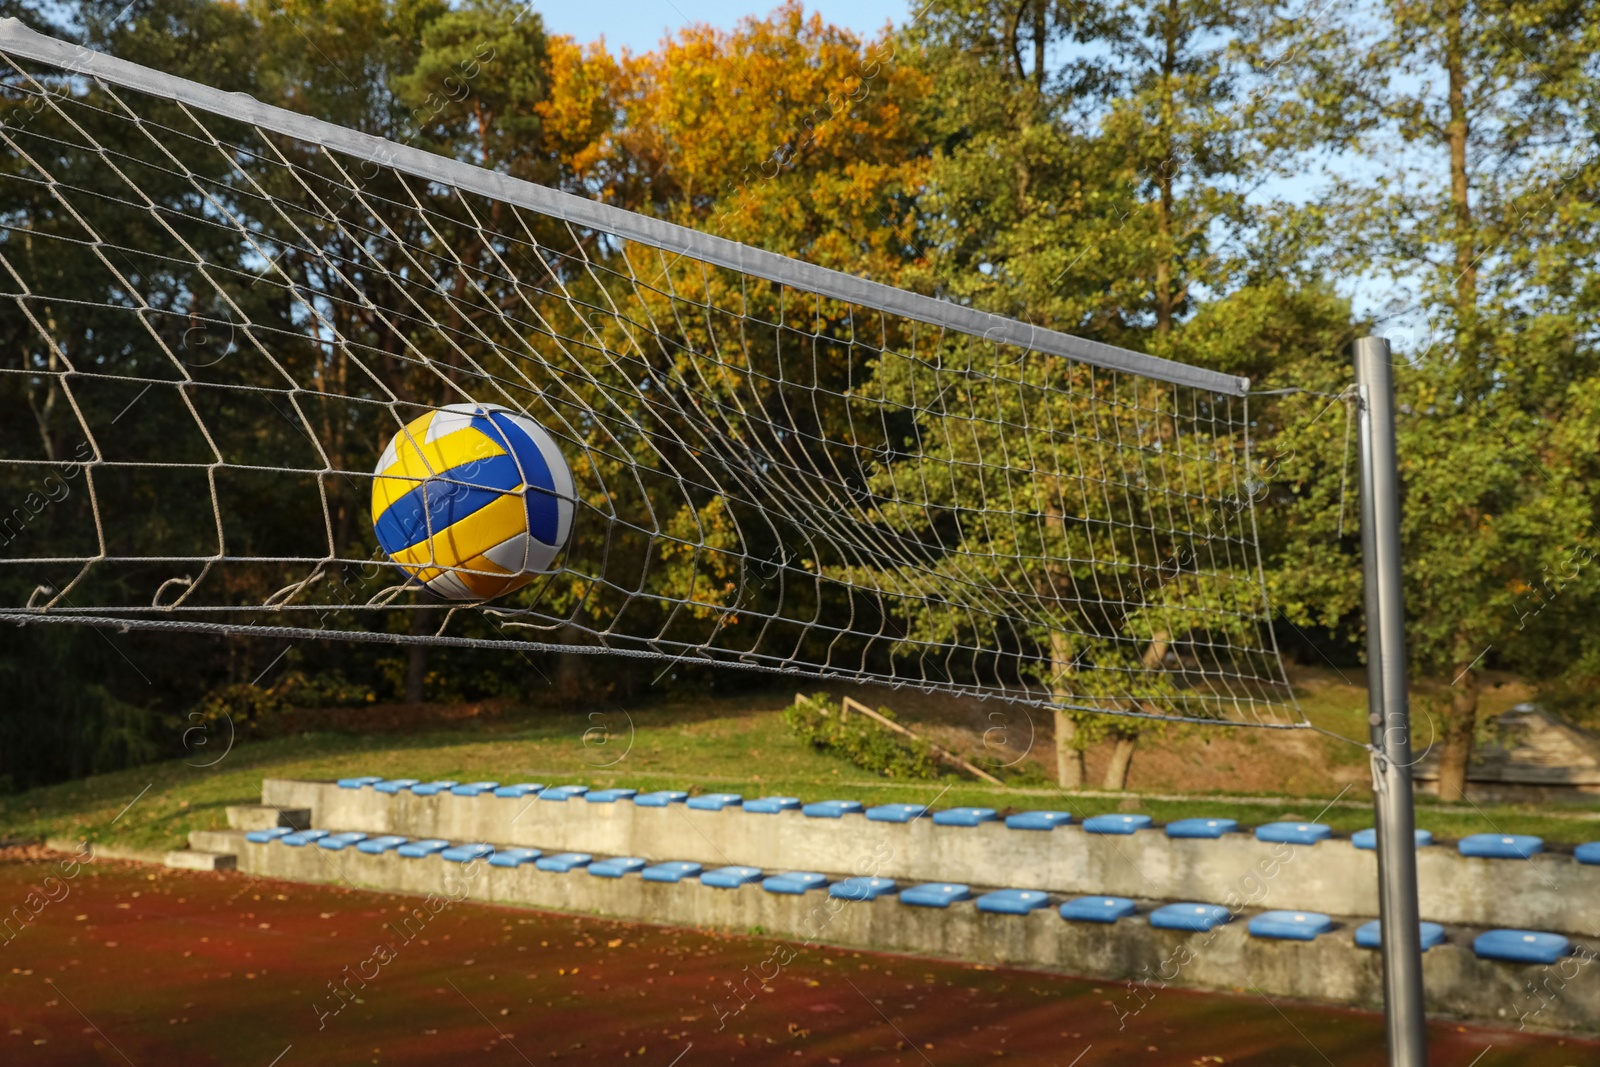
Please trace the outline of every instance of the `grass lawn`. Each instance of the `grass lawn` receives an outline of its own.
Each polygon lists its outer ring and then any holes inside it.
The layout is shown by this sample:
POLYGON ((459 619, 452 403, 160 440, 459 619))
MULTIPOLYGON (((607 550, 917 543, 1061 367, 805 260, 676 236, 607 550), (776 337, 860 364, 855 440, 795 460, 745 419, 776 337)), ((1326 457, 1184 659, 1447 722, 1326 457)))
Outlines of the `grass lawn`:
MULTIPOLYGON (((56 835, 136 848, 181 848, 190 830, 225 827, 225 805, 259 802, 262 777, 329 779, 352 775, 564 783, 800 796, 804 801, 846 797, 867 802, 915 802, 938 806, 990 806, 1004 811, 1043 808, 1072 811, 1079 817, 1113 811, 1143 811, 1159 822, 1196 815, 1233 817, 1247 827, 1279 819, 1318 819, 1345 833, 1371 825, 1368 797, 1355 781, 1364 775, 1365 754, 1358 748, 1308 732, 1271 736, 1255 730, 1145 742, 1152 760, 1193 749, 1199 762, 1226 742, 1242 761, 1312 762, 1311 771, 1339 770, 1346 786, 1324 773, 1320 795, 1246 795, 1236 778, 1214 765, 1184 780, 1191 788, 1069 793, 1054 788, 1032 762, 1004 788, 953 776, 934 782, 893 782, 806 747, 789 734, 775 710, 786 702, 783 694, 771 693, 589 714, 513 710, 498 720, 398 735, 312 734, 236 745, 212 768, 192 765, 216 759, 215 753, 113 773, 0 798, 0 839, 27 841, 56 835)), ((1443 805, 1420 797, 1418 823, 1444 839, 1477 832, 1534 833, 1556 846, 1600 838, 1600 803, 1542 808, 1529 805, 1443 805)), ((1303 702, 1312 721, 1349 734, 1362 722, 1347 693, 1311 691, 1303 702)))

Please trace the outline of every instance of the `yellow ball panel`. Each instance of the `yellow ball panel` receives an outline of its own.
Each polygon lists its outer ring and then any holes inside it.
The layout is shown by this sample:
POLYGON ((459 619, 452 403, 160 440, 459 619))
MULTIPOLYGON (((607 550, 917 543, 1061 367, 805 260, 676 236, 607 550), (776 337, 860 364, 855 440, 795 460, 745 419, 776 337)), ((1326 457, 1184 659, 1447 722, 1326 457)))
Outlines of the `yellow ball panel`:
MULTIPOLYGON (((506 494, 458 522, 393 555, 394 562, 411 571, 420 581, 427 582, 439 573, 438 568, 464 567, 467 561, 526 531, 526 507, 521 495, 506 494)), ((490 564, 482 569, 508 574, 503 568, 490 564)))
POLYGON ((472 482, 472 465, 477 461, 505 454, 505 449, 491 437, 472 427, 452 432, 432 442, 424 440, 431 414, 412 423, 397 439, 397 460, 374 479, 372 494, 372 513, 375 519, 383 515, 394 501, 409 493, 429 477, 445 475, 465 483, 472 482))

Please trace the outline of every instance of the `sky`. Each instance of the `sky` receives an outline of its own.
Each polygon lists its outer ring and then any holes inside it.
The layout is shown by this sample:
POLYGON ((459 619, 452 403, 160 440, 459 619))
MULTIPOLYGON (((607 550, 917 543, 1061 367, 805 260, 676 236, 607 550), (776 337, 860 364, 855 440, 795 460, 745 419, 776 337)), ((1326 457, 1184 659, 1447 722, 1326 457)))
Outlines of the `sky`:
MULTIPOLYGON (((778 5, 781 0, 535 0, 534 6, 543 17, 547 30, 586 42, 604 36, 614 53, 625 47, 637 53, 651 50, 663 36, 695 23, 705 23, 727 30, 747 15, 765 15, 778 5)), ((819 12, 825 20, 872 37, 887 21, 902 22, 908 11, 907 0, 805 0, 806 12, 819 12)))

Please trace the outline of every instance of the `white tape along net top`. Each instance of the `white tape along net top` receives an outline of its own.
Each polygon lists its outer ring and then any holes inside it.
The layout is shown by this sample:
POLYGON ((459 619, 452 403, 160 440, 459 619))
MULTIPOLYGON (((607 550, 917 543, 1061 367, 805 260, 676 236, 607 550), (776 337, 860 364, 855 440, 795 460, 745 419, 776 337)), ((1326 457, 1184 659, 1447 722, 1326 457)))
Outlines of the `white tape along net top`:
POLYGON ((1113 713, 1270 725, 1300 724, 1273 641, 1257 557, 1243 381, 1039 330, 757 251, 285 112, 55 42, 9 22, 0 26, 7 120, 0 132, 1 501, 6 505, 0 608, 7 620, 606 652, 915 686, 1113 713), (465 401, 510 407, 547 429, 573 472, 572 530, 550 570, 502 599, 438 606, 377 548, 369 505, 377 457, 403 426, 432 409, 465 401), (430 631, 416 635, 412 612, 432 604, 430 631))

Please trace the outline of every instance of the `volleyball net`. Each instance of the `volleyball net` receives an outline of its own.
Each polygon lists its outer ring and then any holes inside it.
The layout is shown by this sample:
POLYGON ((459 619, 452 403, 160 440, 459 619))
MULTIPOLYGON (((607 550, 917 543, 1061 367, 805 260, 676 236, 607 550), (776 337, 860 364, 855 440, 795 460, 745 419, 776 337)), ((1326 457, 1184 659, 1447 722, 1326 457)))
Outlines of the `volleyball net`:
MULTIPOLYGON (((0 618, 15 624, 57 623, 626 655, 909 686, 1113 714, 1270 726, 1301 725, 1272 634, 1257 542, 1246 380, 1084 340, 825 269, 317 120, 66 44, 6 19, 0 26, 0 324, 6 339, 0 375, 0 618), (562 538, 526 585, 492 601, 437 601, 379 548, 370 507, 378 458, 417 418, 460 404, 502 407, 543 427, 569 469, 562 538)), ((505 491, 447 471, 428 472, 464 491, 505 491)))

